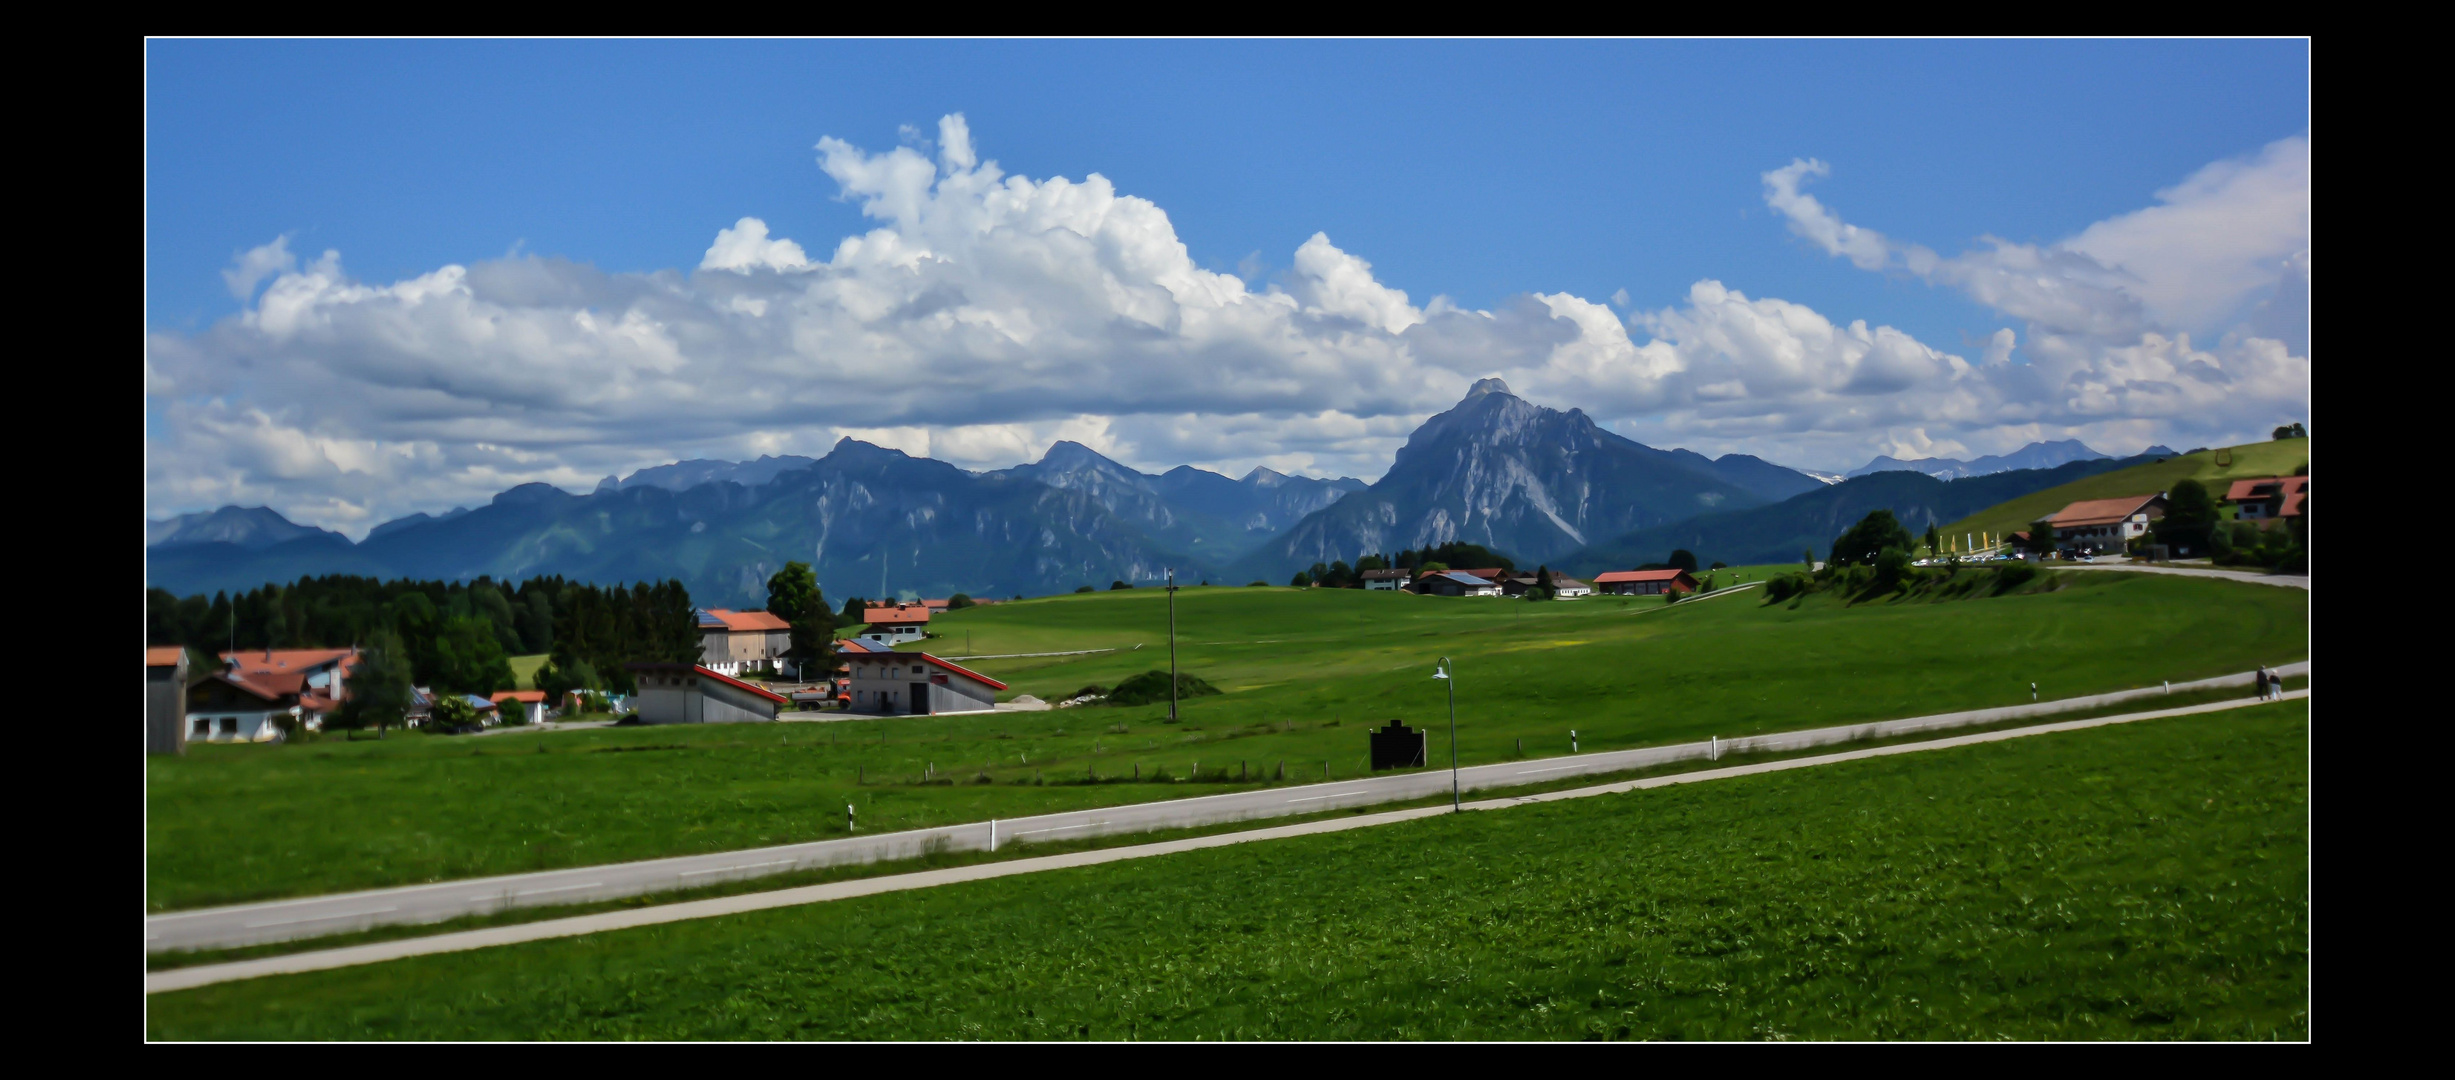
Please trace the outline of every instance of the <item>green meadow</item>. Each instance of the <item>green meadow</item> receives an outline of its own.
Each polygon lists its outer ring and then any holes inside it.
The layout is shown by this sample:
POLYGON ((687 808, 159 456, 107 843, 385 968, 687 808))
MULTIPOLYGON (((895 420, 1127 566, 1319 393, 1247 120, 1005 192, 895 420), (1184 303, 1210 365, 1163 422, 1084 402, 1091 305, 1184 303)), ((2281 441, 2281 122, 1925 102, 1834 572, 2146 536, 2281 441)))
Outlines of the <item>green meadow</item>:
MULTIPOLYGON (((2026 702, 2033 681, 2048 699, 2200 677, 2308 656, 2306 591, 2136 574, 2072 573, 2046 579, 2049 591, 1946 603, 1844 604, 1828 597, 1768 607, 1754 591, 1688 602, 1609 598, 1547 603, 1289 588, 1195 587, 1177 593, 1178 663, 1226 692, 1185 702, 1174 724, 1161 705, 802 723, 319 740, 278 746, 195 746, 187 756, 147 762, 147 907, 162 910, 844 836, 847 803, 864 831, 883 831, 1362 774, 1368 730, 1394 719, 1446 731, 1443 684, 1428 677, 1442 655, 1456 661, 1461 760, 1467 763, 1568 754, 1571 733, 1590 751, 2026 702)), ((972 666, 1049 701, 1167 664, 1167 595, 1156 589, 1073 595, 968 609, 938 619, 931 652, 991 654, 1106 649, 1088 655, 975 660, 972 666)))
POLYGON ((208 987, 148 998, 147 1035, 160 1039, 2304 1039, 2309 1036, 2307 705, 2292 702, 1415 822, 603 934, 208 987))

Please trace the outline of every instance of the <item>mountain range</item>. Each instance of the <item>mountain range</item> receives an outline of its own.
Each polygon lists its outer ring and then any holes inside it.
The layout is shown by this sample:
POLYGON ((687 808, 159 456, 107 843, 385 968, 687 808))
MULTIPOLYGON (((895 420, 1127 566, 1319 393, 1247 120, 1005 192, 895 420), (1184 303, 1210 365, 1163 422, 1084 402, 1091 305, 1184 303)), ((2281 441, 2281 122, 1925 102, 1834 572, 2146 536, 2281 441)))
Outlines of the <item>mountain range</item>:
MULTIPOLYGON (((1867 464, 1846 474, 1850 478, 1891 471, 1910 471, 1946 480, 1980 476, 2015 470, 2050 469, 2074 461, 2102 459, 2110 456, 2093 450, 2077 440, 2035 442, 2009 454, 1983 456, 1969 461, 1947 458, 1902 460, 1889 456, 1877 456, 1867 464)), ((2177 452, 2160 445, 2142 451, 2142 457, 2171 457, 2177 452)))
POLYGON ((846 437, 823 457, 771 456, 745 462, 688 460, 606 479, 584 496, 539 483, 506 490, 484 506, 385 521, 357 543, 330 531, 292 523, 270 509, 232 507, 146 523, 148 584, 184 594, 245 589, 319 573, 459 580, 557 575, 602 583, 678 578, 704 604, 763 604, 766 579, 789 560, 810 562, 830 597, 1046 594, 1118 580, 1149 583, 1173 566, 1182 580, 1279 580, 1304 565, 1459 540, 1481 544, 1526 563, 1574 564, 1645 551, 1676 534, 1693 550, 1753 544, 1768 510, 1814 519, 1790 530, 1830 543, 1823 519, 1866 500, 1922 498, 1892 472, 1837 484, 1749 456, 1655 449, 1604 430, 1579 410, 1552 410, 1517 397, 1498 379, 1484 379, 1457 405, 1416 429, 1381 480, 1305 478, 1258 467, 1239 479, 1188 466, 1146 475, 1073 441, 1057 442, 1038 462, 979 473, 846 437))

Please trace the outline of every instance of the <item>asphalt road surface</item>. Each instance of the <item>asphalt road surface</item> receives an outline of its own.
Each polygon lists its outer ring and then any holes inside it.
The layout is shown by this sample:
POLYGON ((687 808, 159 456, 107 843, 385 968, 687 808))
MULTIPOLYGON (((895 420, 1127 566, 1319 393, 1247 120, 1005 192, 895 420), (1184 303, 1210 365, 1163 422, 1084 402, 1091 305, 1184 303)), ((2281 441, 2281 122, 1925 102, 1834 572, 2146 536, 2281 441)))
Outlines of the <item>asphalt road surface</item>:
MULTIPOLYGON (((1448 770, 1428 769, 1332 782, 1256 790, 770 847, 437 883, 148 915, 145 920, 146 951, 231 947, 353 931, 381 925, 429 923, 516 907, 590 902, 812 869, 917 857, 929 850, 979 850, 1022 842, 1077 839, 1337 811, 1449 793, 1453 779, 1448 770)), ((1460 770, 1456 781, 1463 791, 1537 784, 1746 752, 1784 752, 2151 700, 2170 691, 2156 687, 2032 704, 1764 735, 1476 766, 1460 770)), ((2171 692, 2251 685, 2249 672, 2172 685, 2171 692)), ((2308 674, 2308 662, 2277 668, 2286 675, 2308 674)), ((1445 756, 1441 736, 1433 734, 1431 758, 1445 756)), ((1289 763, 1291 774, 1319 763, 1289 763)))

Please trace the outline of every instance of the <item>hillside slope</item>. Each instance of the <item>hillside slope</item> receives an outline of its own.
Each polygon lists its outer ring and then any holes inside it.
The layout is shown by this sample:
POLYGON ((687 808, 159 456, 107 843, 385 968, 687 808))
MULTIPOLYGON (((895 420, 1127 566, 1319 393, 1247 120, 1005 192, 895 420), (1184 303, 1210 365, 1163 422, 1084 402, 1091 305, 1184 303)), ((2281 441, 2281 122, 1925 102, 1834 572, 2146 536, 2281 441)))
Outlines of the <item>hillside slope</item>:
POLYGON ((1703 562, 1720 561, 1735 565, 1797 561, 1804 549, 1813 548, 1818 558, 1826 556, 1835 537, 1877 508, 1889 510, 1914 533, 2027 492, 2065 485, 2083 477, 2123 468, 2122 460, 2074 461, 2052 469, 2015 470, 1948 481, 1913 471, 1884 471, 1858 477, 1769 506, 1711 515, 1637 531, 1564 557, 1557 565, 1572 574, 1582 575, 1664 561, 1674 549, 1687 549, 1703 562))
POLYGON ((2310 440, 2302 438, 2248 444, 2230 448, 2231 465, 2217 465, 2218 450, 2206 450, 2141 464, 2030 493, 1971 512, 1941 528, 1946 533, 1986 532, 2000 534, 2026 529, 2030 523, 2077 501, 2166 491, 2183 478, 2200 479, 2220 498, 2232 480, 2287 475, 2310 461, 2310 440))

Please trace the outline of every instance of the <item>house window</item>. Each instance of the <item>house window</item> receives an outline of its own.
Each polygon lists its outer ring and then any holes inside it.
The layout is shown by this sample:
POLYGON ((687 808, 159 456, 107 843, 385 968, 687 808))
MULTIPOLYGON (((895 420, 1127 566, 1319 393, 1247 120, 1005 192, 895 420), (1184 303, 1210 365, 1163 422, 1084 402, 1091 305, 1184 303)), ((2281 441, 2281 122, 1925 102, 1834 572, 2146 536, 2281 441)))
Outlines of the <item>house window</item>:
POLYGON ((210 735, 211 722, 209 718, 197 718, 192 721, 191 735, 199 737, 210 735))
POLYGON ((238 717, 224 717, 219 719, 219 729, 221 734, 230 735, 237 734, 238 717))

